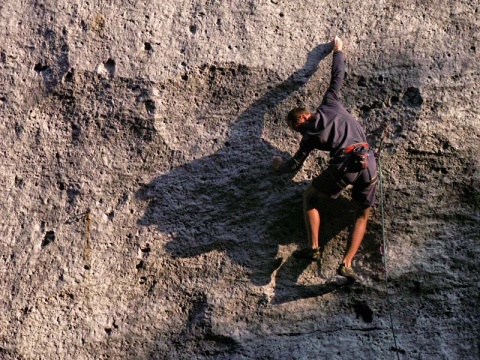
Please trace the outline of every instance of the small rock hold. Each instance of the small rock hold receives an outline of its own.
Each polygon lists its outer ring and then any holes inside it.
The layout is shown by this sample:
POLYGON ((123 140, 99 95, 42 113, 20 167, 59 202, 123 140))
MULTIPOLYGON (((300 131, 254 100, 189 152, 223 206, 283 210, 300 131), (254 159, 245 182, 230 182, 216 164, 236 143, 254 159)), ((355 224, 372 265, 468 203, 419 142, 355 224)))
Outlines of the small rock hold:
POLYGON ((47 65, 42 65, 41 63, 37 63, 34 67, 34 71, 38 72, 40 72, 38 73, 43 72, 49 69, 49 66, 47 65))
POLYGON ((422 97, 419 89, 415 87, 409 87, 405 92, 403 98, 404 101, 407 106, 413 107, 417 107, 421 106, 423 102, 423 98, 422 97))
POLYGON ((369 323, 373 321, 373 312, 368 305, 364 302, 355 302, 352 306, 356 314, 357 318, 361 317, 364 322, 369 323))
POLYGON ((42 248, 46 246, 55 240, 55 232, 53 231, 47 231, 42 242, 41 246, 42 248))

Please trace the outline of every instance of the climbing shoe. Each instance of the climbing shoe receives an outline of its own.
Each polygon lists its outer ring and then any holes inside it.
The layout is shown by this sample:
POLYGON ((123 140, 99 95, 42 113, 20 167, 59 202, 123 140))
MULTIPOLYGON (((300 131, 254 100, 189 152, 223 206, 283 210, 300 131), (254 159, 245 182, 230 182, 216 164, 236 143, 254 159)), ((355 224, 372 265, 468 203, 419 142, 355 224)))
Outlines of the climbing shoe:
POLYGON ((343 276, 349 279, 355 280, 359 277, 357 275, 351 267, 344 266, 346 265, 342 263, 341 263, 337 271, 337 274, 341 276, 343 276))
POLYGON ((320 249, 318 248, 314 249, 310 248, 302 248, 304 249, 299 249, 294 251, 292 255, 297 258, 310 260, 313 261, 318 261, 320 258, 320 249))

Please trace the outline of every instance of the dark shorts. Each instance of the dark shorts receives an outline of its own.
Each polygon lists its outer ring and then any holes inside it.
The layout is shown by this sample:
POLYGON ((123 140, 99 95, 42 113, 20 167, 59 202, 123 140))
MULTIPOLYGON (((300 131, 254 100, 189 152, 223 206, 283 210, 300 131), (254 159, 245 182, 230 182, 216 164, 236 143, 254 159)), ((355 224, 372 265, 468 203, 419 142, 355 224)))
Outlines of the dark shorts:
POLYGON ((360 172, 350 172, 347 167, 347 170, 342 172, 343 162, 332 162, 328 168, 317 177, 313 179, 312 184, 315 190, 332 198, 337 198, 340 194, 348 185, 352 185, 352 198, 361 205, 366 206, 374 206, 377 180, 377 167, 375 157, 373 151, 369 151, 368 167, 360 172))

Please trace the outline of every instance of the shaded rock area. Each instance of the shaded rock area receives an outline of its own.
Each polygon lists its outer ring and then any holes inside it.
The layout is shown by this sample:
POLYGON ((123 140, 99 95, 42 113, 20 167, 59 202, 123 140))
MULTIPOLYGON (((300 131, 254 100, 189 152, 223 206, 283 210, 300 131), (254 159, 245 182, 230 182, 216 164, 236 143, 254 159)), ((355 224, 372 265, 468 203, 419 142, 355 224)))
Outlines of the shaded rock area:
POLYGON ((0 301, 0 359, 479 359, 479 306, 480 110, 480 69, 479 64, 480 5, 475 1, 245 1, 215 1, 199 0, 135 2, 119 0, 109 2, 6 0, 0 4, 0 107, 2 111, 0 179, 0 266, 2 281, 0 301), (354 266, 361 280, 351 285, 335 273, 345 248, 354 213, 348 190, 338 200, 322 204, 322 261, 310 264, 290 257, 292 252, 306 242, 300 198, 309 181, 328 165, 327 153, 315 152, 295 176, 273 174, 269 166, 273 155, 287 156, 296 150, 299 138, 283 123, 286 112, 297 104, 315 110, 329 81, 332 37, 343 37, 348 71, 341 96, 346 108, 365 126, 371 146, 382 145, 383 211, 379 196, 354 266))

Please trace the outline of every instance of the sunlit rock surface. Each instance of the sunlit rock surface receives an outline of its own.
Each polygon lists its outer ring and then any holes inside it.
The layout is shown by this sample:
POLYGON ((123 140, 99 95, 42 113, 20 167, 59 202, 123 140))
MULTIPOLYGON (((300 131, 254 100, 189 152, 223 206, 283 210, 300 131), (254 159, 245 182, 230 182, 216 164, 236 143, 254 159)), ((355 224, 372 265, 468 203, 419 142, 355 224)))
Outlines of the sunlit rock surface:
POLYGON ((0 358, 7 359, 475 359, 479 357, 478 282, 480 113, 478 103, 480 92, 480 6, 477 1, 228 1, 22 1, 4 0, 0 5, 0 107, 4 118, 0 125, 1 294, 0 299, 0 358), (380 195, 354 266, 361 280, 349 287, 334 273, 344 251, 354 213, 348 191, 339 200, 322 206, 322 262, 313 264, 292 259, 291 252, 304 244, 306 236, 301 210, 301 194, 311 179, 328 165, 327 153, 315 152, 295 177, 273 175, 269 167, 272 155, 287 156, 295 151, 299 137, 288 130, 283 120, 288 109, 301 104, 314 111, 328 84, 331 62, 331 40, 336 35, 343 37, 348 72, 341 96, 346 108, 366 127, 370 144, 378 148, 385 132, 382 153, 386 269, 382 263, 382 219, 380 195))

